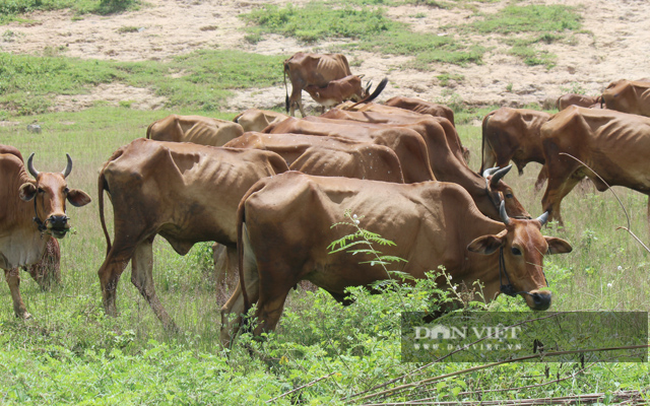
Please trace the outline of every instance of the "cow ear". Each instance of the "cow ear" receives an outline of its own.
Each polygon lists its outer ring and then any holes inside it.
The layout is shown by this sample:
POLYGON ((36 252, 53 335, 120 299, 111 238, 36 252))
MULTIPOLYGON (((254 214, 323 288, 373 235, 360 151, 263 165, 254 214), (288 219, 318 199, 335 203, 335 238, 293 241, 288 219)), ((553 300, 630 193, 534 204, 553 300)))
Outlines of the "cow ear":
POLYGON ((546 239, 548 245, 548 249, 547 253, 548 255, 557 254, 568 253, 572 251, 572 246, 567 241, 560 238, 554 237, 545 236, 544 238, 546 239))
POLYGON ((19 197, 24 201, 29 201, 33 199, 35 197, 37 190, 36 186, 32 183, 31 182, 27 182, 22 185, 19 189, 19 197))
POLYGON ((471 252, 487 255, 491 254, 501 247, 505 242, 504 236, 500 234, 496 235, 485 235, 477 238, 472 241, 466 248, 471 252))
POLYGON ((72 189, 68 192, 67 199, 72 205, 76 207, 81 207, 86 205, 91 202, 90 196, 85 192, 81 190, 76 189, 72 189))

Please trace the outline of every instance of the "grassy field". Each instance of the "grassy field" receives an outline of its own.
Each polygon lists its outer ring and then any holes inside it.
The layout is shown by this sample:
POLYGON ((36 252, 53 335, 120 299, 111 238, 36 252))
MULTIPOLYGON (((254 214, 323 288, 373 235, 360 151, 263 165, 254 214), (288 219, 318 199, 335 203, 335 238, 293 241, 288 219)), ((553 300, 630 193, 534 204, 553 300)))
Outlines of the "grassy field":
MULTIPOLYGON (((15 320, 7 285, 0 283, 0 404, 151 405, 220 404, 376 404, 424 399, 454 404, 492 400, 503 405, 511 400, 601 394, 600 404, 616 403, 641 390, 648 401, 650 370, 647 363, 567 362, 557 363, 512 363, 489 367, 484 363, 437 363, 427 366, 400 362, 400 312, 421 309, 428 289, 372 295, 360 289, 352 290, 357 302, 345 309, 323 292, 292 291, 278 329, 262 345, 244 334, 230 350, 219 345, 220 307, 212 277, 210 243, 197 244, 187 256, 178 256, 162 238, 154 243, 154 279, 159 298, 183 332, 166 334, 146 302, 130 282, 130 267, 124 273, 117 290, 118 318, 108 318, 104 314, 97 272, 105 256, 106 243, 100 229, 97 202, 97 177, 99 169, 115 149, 145 134, 148 124, 171 113, 196 114, 231 120, 234 114, 219 111, 233 89, 281 85, 281 73, 267 68, 283 58, 224 51, 205 51, 182 56, 171 62, 118 63, 70 59, 53 50, 48 56, 0 55, 0 119, 19 123, 0 127, 0 143, 16 146, 26 156, 35 151, 35 166, 42 171, 60 171, 65 165, 65 152, 73 156, 74 168, 68 179, 70 187, 84 189, 94 200, 83 208, 67 207, 75 230, 62 240, 62 284, 45 293, 24 272, 20 291, 33 320, 15 320), (169 98, 168 110, 142 111, 130 109, 128 101, 115 108, 100 102, 90 109, 72 113, 47 113, 56 94, 81 94, 97 84, 116 82, 142 87, 169 98), (367 396, 404 383, 415 383, 411 389, 363 399, 367 396), (26 126, 37 119, 42 133, 28 132, 26 126), (178 79, 173 76, 182 66, 186 73, 178 79)), ((563 202, 564 229, 552 223, 542 233, 567 239, 574 247, 573 253, 546 257, 546 274, 553 293, 552 311, 646 311, 649 307, 648 253, 627 233, 616 228, 629 224, 613 193, 599 193, 588 186, 573 191, 563 202)), ((359 37, 349 46, 389 53, 419 52, 423 47, 437 48, 450 64, 479 62, 481 50, 462 39, 461 33, 496 29, 522 33, 512 50, 532 59, 523 63, 552 64, 553 56, 537 52, 535 41, 563 40, 550 34, 563 30, 565 36, 580 28, 571 12, 566 20, 555 19, 556 8, 513 8, 485 20, 485 24, 457 28, 458 35, 433 45, 428 38, 411 36, 405 27, 392 24, 379 9, 373 15, 373 25, 357 26, 358 32, 291 32, 292 19, 304 19, 326 10, 271 9, 268 23, 253 15, 248 17, 259 25, 249 33, 251 42, 271 31, 315 40, 336 35, 359 37), (520 23, 533 15, 541 17, 533 28, 520 23), (382 35, 384 29, 391 33, 389 42, 382 35)), ((459 101, 454 107, 462 141, 472 152, 471 168, 480 167, 481 128, 468 124, 496 106, 470 110, 459 101)), ((504 179, 534 216, 541 214, 541 193, 535 194, 532 187, 540 166, 530 163, 522 177, 513 172, 504 179)), ((631 229, 647 243, 646 196, 625 189, 613 188, 630 217, 631 229)), ((488 309, 503 311, 528 311, 520 298, 499 297, 488 309)), ((135 1, 88 1, 75 3, 88 13, 101 7, 134 7, 135 1)), ((71 6, 63 2, 16 1, 14 13, 36 8, 71 6)), ((388 6, 398 1, 362 0, 353 2, 361 7, 388 6)), ((442 7, 466 7, 469 1, 426 1, 442 7)), ((439 56, 424 53, 416 63, 423 69, 439 56)), ((341 17, 328 11, 322 22, 341 17)), ((315 31, 332 24, 312 24, 315 31)), ((111 224, 110 202, 106 214, 111 224)))
MULTIPOLYGON (((14 319, 7 285, 0 285, 0 339, 3 345, 0 374, 5 384, 0 392, 2 404, 225 404, 231 402, 257 404, 325 376, 329 377, 277 402, 282 404, 291 402, 349 404, 344 397, 366 390, 417 367, 399 362, 399 314, 403 307, 397 295, 372 296, 360 293, 356 304, 343 309, 324 293, 293 292, 277 333, 255 351, 276 360, 267 364, 241 347, 249 340, 244 336, 232 350, 221 349, 218 339, 220 316, 211 274, 208 244, 198 244, 187 256, 179 257, 162 238, 156 241, 154 272, 156 288, 163 303, 184 333, 168 336, 130 281, 130 270, 125 271, 118 289, 118 307, 122 315, 114 319, 104 315, 96 272, 104 259, 105 243, 99 226, 96 196, 98 170, 114 149, 143 135, 149 122, 166 115, 168 111, 145 112, 121 108, 99 107, 80 112, 18 117, 22 124, 0 128, 0 139, 27 154, 35 152, 35 166, 40 170, 60 170, 65 164, 65 152, 71 153, 75 165, 68 184, 86 191, 96 200, 84 208, 68 208, 75 232, 61 240, 63 284, 45 293, 24 273, 21 291, 28 310, 36 317, 26 322, 14 319), (29 133, 25 126, 36 118, 44 130, 39 134, 29 133)), ((575 247, 571 254, 547 257, 546 272, 553 294, 552 310, 644 311, 648 308, 647 254, 626 232, 615 230, 627 222, 612 193, 598 193, 588 188, 569 194, 564 203, 565 230, 557 230, 553 224, 543 232, 567 239, 575 247)), ((484 400, 600 393, 647 388, 650 377, 646 363, 589 363, 584 370, 573 364, 509 364, 440 381, 432 394, 419 391, 390 399, 432 396, 440 400, 476 399, 476 391, 487 388, 505 390, 482 395, 484 400), (537 388, 511 389, 560 379, 564 380, 537 388)), ((522 177, 510 173, 506 179, 532 214, 539 215, 540 197, 531 190, 539 165, 529 165, 522 177)), ((615 189, 630 215, 633 229, 644 241, 648 240, 645 224, 646 197, 626 190, 615 189)), ((479 166, 480 128, 466 125, 458 127, 462 138, 473 154, 472 167, 479 166)), ((466 364, 441 363, 409 379, 416 380, 468 368, 466 364)), ((522 300, 501 297, 490 307, 495 310, 526 310, 522 300)))

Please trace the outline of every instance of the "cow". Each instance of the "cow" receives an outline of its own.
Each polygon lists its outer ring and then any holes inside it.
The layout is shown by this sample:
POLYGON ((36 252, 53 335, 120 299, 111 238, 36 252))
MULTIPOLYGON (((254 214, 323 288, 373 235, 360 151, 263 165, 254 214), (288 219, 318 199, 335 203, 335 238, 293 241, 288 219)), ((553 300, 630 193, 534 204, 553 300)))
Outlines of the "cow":
POLYGON ((540 230, 547 218, 547 212, 536 219, 515 219, 508 216, 502 203, 500 207, 501 221, 495 221, 482 215, 465 189, 457 185, 444 182, 425 182, 414 184, 400 184, 365 180, 318 177, 292 171, 257 182, 242 199, 237 214, 240 270, 240 285, 222 308, 222 343, 227 346, 250 305, 257 302, 255 335, 274 330, 281 315, 288 290, 299 281, 306 279, 327 291, 338 301, 346 303, 346 288, 352 286, 368 286, 377 281, 391 278, 385 269, 345 250, 329 253, 329 244, 356 230, 352 228, 331 226, 345 221, 344 212, 350 212, 361 222, 360 227, 394 242, 394 246, 385 245, 381 247, 382 254, 404 259, 398 270, 418 279, 427 278, 426 273, 443 267, 455 283, 471 286, 476 281, 481 281, 484 301, 491 301, 500 293, 522 297, 532 310, 547 310, 552 303, 543 271, 543 259, 545 255, 571 252, 572 246, 561 238, 543 236, 540 230))
POLYGON ((590 108, 602 108, 603 101, 601 96, 590 96, 579 94, 570 93, 562 95, 558 98, 556 104, 558 111, 560 111, 571 105, 590 108))
POLYGON ((270 125, 264 131, 265 133, 276 134, 288 133, 313 135, 347 139, 355 141, 387 146, 395 152, 398 157, 402 170, 404 182, 411 183, 436 179, 430 165, 426 144, 422 138, 416 131, 405 128, 367 128, 347 122, 339 121, 330 125, 324 125, 306 120, 291 117, 281 122, 270 125))
MULTIPOLYGON (((367 123, 349 120, 330 119, 321 117, 309 117, 296 121, 294 128, 289 128, 287 132, 317 133, 323 129, 351 139, 359 139, 351 129, 357 127, 357 133, 363 134, 363 127, 369 131, 381 129, 391 129, 395 130, 404 129, 412 130, 418 133, 424 142, 431 169, 436 180, 458 183, 466 189, 474 199, 480 210, 486 215, 494 219, 499 219, 498 205, 502 195, 506 200, 506 207, 514 216, 531 217, 515 196, 511 188, 501 180, 509 170, 509 167, 496 171, 489 171, 482 176, 470 169, 459 156, 461 149, 452 147, 444 127, 440 124, 440 120, 448 121, 443 118, 426 117, 410 124, 381 124, 367 123)), ((406 165, 400 157, 404 173, 406 165)))
POLYGON ((360 119, 358 115, 355 121, 403 124, 405 120, 419 120, 426 117, 433 117, 438 120, 440 124, 444 126, 446 132, 449 136, 450 145, 457 144, 460 149, 458 150, 462 156, 462 160, 469 165, 470 153, 469 149, 463 146, 456 132, 454 123, 445 117, 428 114, 419 113, 413 110, 409 110, 404 108, 375 103, 368 103, 357 106, 349 101, 337 106, 337 109, 354 112, 367 113, 365 119, 360 119), (380 118, 380 115, 389 116, 380 118), (372 116, 373 112, 377 115, 372 116), (456 140, 451 139, 455 136, 456 140))
POLYGON ((26 170, 21 153, 15 147, 0 145, 0 171, 3 175, 3 195, 0 199, 0 220, 2 232, 0 239, 0 268, 4 269, 6 279, 11 293, 15 316, 26 320, 31 317, 23 303, 19 288, 20 284, 19 267, 28 267, 41 261, 58 260, 54 251, 44 258, 44 253, 59 245, 50 241, 52 237, 59 239, 64 238, 71 227, 66 210, 66 200, 75 207, 82 207, 91 202, 90 196, 81 190, 69 188, 66 180, 72 169, 72 158, 67 154, 67 165, 61 173, 39 172, 33 164, 34 152, 28 157, 26 170), (27 171, 33 178, 28 177, 27 171))
POLYGON ((185 255, 196 242, 212 241, 225 245, 232 256, 236 253, 236 208, 242 196, 259 179, 289 170, 283 157, 269 151, 213 147, 187 143, 163 142, 140 138, 118 149, 103 166, 98 177, 98 200, 100 221, 107 243, 106 257, 98 271, 105 312, 111 316, 117 315, 116 301, 116 289, 121 275, 130 260, 132 267, 131 280, 167 330, 176 331, 177 327, 160 302, 155 291, 152 274, 153 255, 152 246, 155 236, 162 235, 179 255, 185 255), (105 190, 109 196, 113 205, 114 237, 112 244, 106 226, 103 197, 105 190))
POLYGON ((393 150, 385 146, 339 138, 294 134, 271 134, 256 132, 249 132, 227 143, 224 147, 241 148, 254 148, 272 151, 283 157, 291 169, 314 175, 327 176, 339 176, 404 183, 401 167, 398 156, 393 150))
POLYGON ((319 87, 325 87, 330 81, 343 78, 352 75, 347 59, 343 54, 322 54, 298 52, 288 59, 284 61, 284 80, 286 96, 285 103, 285 107, 290 116, 294 116, 295 106, 297 105, 303 117, 306 116, 302 103, 302 91, 306 86, 313 85, 319 87), (292 92, 289 97, 286 79, 288 75, 292 86, 292 92))
POLYGON ((413 112, 399 108, 389 107, 389 109, 398 110, 394 112, 387 113, 385 107, 376 109, 377 104, 371 103, 369 109, 362 111, 346 110, 335 108, 319 116, 325 118, 355 121, 364 123, 406 125, 410 125, 425 137, 430 127, 427 127, 427 123, 435 122, 434 126, 438 129, 438 127, 442 127, 453 154, 461 161, 466 163, 467 153, 464 147, 453 124, 447 119, 443 117, 435 117, 413 112))
POLYGON ((146 138, 159 141, 180 142, 189 142, 202 145, 215 146, 221 146, 230 140, 243 134, 244 130, 240 124, 234 122, 201 116, 184 116, 173 114, 152 123, 148 126, 146 133, 146 138))
POLYGON ((650 116, 650 80, 646 79, 636 81, 622 80, 613 82, 603 91, 602 98, 607 108, 627 113, 646 116, 650 116))
POLYGON ((288 116, 282 113, 268 110, 262 110, 252 108, 254 109, 249 109, 237 115, 232 121, 240 125, 241 125, 244 132, 248 132, 253 131, 257 132, 261 131, 269 125, 269 124, 281 121, 287 118, 288 116))
POLYGON ((422 99, 400 96, 395 96, 384 102, 386 106, 396 107, 416 112, 422 114, 427 114, 436 117, 443 117, 447 119, 455 126, 454 113, 452 109, 444 105, 432 103, 422 99))
POLYGON ((359 101, 365 98, 369 93, 369 88, 367 89, 362 87, 361 77, 357 75, 350 75, 343 78, 332 80, 325 86, 307 85, 304 89, 317 103, 321 105, 323 110, 331 108, 347 100, 359 101))
MULTIPOLYGON (((551 114, 545 112, 533 110, 502 107, 487 114, 482 120, 482 164, 480 169, 481 173, 494 166, 505 167, 512 161, 516 166, 521 176, 524 168, 528 162, 545 163, 542 147, 540 134, 541 126, 550 119, 551 114)), ((535 190, 539 190, 546 179, 546 169, 544 166, 540 171, 535 186, 535 190)))
MULTIPOLYGON (((541 127, 543 151, 548 171, 548 184, 542 199, 542 207, 550 212, 550 218, 563 224, 560 209, 561 201, 585 175, 591 180, 598 191, 605 191, 611 186, 623 186, 650 196, 650 185, 648 157, 650 153, 650 118, 633 114, 629 114, 607 109, 599 110, 571 106, 555 115, 541 127)), ((650 200, 648 207, 650 212, 650 200)))

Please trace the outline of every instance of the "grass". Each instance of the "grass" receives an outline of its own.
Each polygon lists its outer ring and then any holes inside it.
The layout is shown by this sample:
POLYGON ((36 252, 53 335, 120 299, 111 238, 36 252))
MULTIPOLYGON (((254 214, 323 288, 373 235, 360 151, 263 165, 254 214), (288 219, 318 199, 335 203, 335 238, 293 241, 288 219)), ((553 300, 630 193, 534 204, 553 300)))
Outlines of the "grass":
MULTIPOLYGON (((65 165, 65 152, 75 160, 69 187, 80 188, 92 195, 94 201, 84 208, 67 208, 75 231, 62 240, 62 284, 45 293, 24 272, 21 287, 23 298, 34 319, 26 321, 15 320, 7 285, 0 282, 0 403, 10 405, 76 404, 97 405, 185 404, 262 404, 279 396, 272 404, 322 404, 345 405, 362 403, 355 395, 408 373, 400 383, 458 373, 429 386, 368 401, 411 401, 425 397, 448 402, 524 399, 603 393, 602 403, 613 402, 616 391, 644 390, 650 389, 650 368, 644 363, 516 363, 465 373, 460 372, 479 363, 436 363, 420 372, 413 371, 422 365, 400 362, 400 311, 425 306, 426 289, 411 291, 404 298, 391 290, 382 295, 370 295, 363 289, 351 290, 357 301, 347 308, 335 303, 326 292, 292 291, 278 329, 263 344, 243 335, 232 349, 222 349, 219 343, 220 316, 217 290, 211 278, 209 243, 197 244, 187 256, 179 257, 161 237, 154 242, 154 281, 159 298, 183 331, 178 334, 165 334, 149 306, 130 282, 130 269, 125 270, 117 290, 118 318, 105 317, 96 273, 105 257, 105 242, 99 226, 96 190, 98 170, 115 149, 145 134, 148 124, 171 113, 208 115, 229 120, 234 114, 217 111, 233 89, 281 85, 281 56, 262 56, 243 52, 205 51, 180 56, 169 62, 122 63, 66 58, 61 50, 50 49, 41 56, 0 54, 0 119, 10 119, 20 124, 0 127, 2 143, 18 147, 24 155, 36 152, 34 164, 39 170, 60 171, 65 165), (118 83, 147 88, 168 100, 165 111, 132 111, 127 100, 116 108, 99 105, 76 113, 46 113, 54 96, 82 94, 100 83, 118 83), (29 133, 25 126, 37 119, 43 133, 29 133)), ((535 49, 563 38, 553 36, 558 26, 545 26, 575 12, 569 8, 555 15, 550 7, 508 8, 494 15, 485 15, 446 38, 409 34, 408 27, 391 22, 380 8, 402 3, 396 0, 360 0, 323 8, 267 8, 269 20, 250 33, 250 41, 261 41, 269 31, 317 41, 332 37, 352 47, 395 54, 417 55, 412 66, 425 70, 432 60, 447 63, 479 63, 482 51, 462 37, 497 24, 512 41, 506 43, 512 48, 535 49), (372 16, 365 26, 359 9, 372 16), (524 23, 536 18, 537 29, 524 23), (349 11, 349 20, 337 7, 349 11), (299 28, 300 19, 311 22, 299 28)), ((567 255, 547 256, 545 269, 553 294, 552 311, 645 311, 650 307, 647 253, 626 233, 615 228, 627 223, 613 195, 588 188, 571 192, 563 201, 564 229, 552 224, 542 232, 570 240, 575 250, 567 255)), ((449 91, 439 101, 454 108, 460 138, 472 153, 471 168, 480 167, 481 128, 470 124, 498 106, 466 108, 460 96, 449 91)), ((541 195, 531 190, 540 166, 532 162, 520 177, 513 172, 505 179, 531 214, 539 216, 541 195)), ((645 221, 647 197, 626 189, 614 188, 631 216, 632 229, 645 241, 650 241, 645 221)), ((499 297, 489 308, 501 311, 527 311, 520 298, 499 297)), ((438 7, 472 7, 475 2, 414 0, 408 3, 438 7)), ((442 72, 436 75, 441 84, 464 80, 462 76, 442 72)), ((89 8, 98 2, 81 2, 74 6, 89 8)), ((110 202, 106 202, 107 220, 111 223, 110 202)), ((535 51, 529 57, 539 59, 545 54, 535 51)), ((566 30, 576 30, 568 18, 566 30)), ((14 36, 6 30, 3 39, 14 36)))
MULTIPOLYGON (((245 335, 230 352, 219 348, 219 305, 206 263, 206 244, 199 244, 186 256, 180 257, 159 237, 154 244, 154 280, 161 301, 184 331, 172 336, 165 334, 150 308, 130 282, 127 268, 118 287, 119 318, 109 318, 104 315, 96 272, 104 257, 105 243, 99 227, 96 202, 96 175, 102 164, 116 148, 144 134, 147 125, 171 111, 145 112, 118 108, 98 107, 76 113, 59 113, 15 118, 22 124, 0 128, 3 143, 18 147, 24 155, 35 150, 35 166, 40 170, 60 170, 65 164, 65 152, 71 153, 75 164, 68 184, 89 192, 95 201, 84 208, 68 208, 75 232, 61 241, 63 284, 45 293, 24 273, 21 289, 26 305, 35 318, 25 323, 14 319, 7 284, 0 284, 0 341, 5 349, 0 354, 0 378, 4 384, 0 394, 3 404, 133 404, 224 403, 257 404, 323 377, 328 377, 276 402, 284 405, 292 402, 350 404, 344 397, 369 389, 418 366, 399 362, 399 316, 402 300, 390 292, 377 297, 356 289, 357 303, 344 309, 323 292, 292 292, 277 333, 270 335, 266 344, 252 343, 254 350, 273 360, 268 365, 241 346, 248 340, 245 335), (28 133, 25 126, 35 118, 42 124, 42 134, 28 133)), ((571 254, 546 257, 546 273, 554 295, 552 310, 646 310, 650 305, 646 293, 650 288, 647 273, 648 255, 625 233, 614 228, 626 222, 611 193, 573 191, 562 204, 566 225, 562 231, 552 225, 543 232, 567 239, 575 247, 571 254)), ((517 397, 543 397, 647 388, 650 372, 646 364, 588 364, 586 370, 575 375, 575 364, 511 364, 436 383, 435 399, 450 401, 471 397, 486 386, 505 391, 481 394, 483 400, 517 397), (550 381, 559 377, 567 380, 535 389, 510 389, 550 381)), ((522 177, 510 174, 505 178, 532 214, 539 215, 540 197, 531 190, 539 165, 529 163, 522 177)), ((632 217, 632 226, 646 242, 648 238, 644 223, 646 198, 638 193, 616 188, 632 217)), ((459 135, 472 152, 472 168, 479 165, 480 127, 459 125, 459 135)), ((432 366, 414 380, 468 368, 465 364, 444 363, 432 366)), ((519 298, 500 297, 492 306, 493 310, 527 310, 519 298)), ((201 113, 182 109, 181 114, 201 113)), ((423 395, 415 391, 408 398, 423 395)), ((231 115, 216 115, 227 120, 231 115)))
POLYGON ((185 108, 207 111, 219 110, 234 88, 266 87, 282 84, 281 56, 266 56, 236 51, 201 51, 176 57, 172 62, 118 62, 67 58, 51 50, 52 55, 46 56, 19 55, 0 53, 0 118, 12 116, 47 112, 54 102, 52 95, 71 95, 87 93, 98 84, 121 83, 132 86, 150 88, 156 95, 167 97, 168 107, 185 108), (277 65, 277 70, 268 68, 277 65))

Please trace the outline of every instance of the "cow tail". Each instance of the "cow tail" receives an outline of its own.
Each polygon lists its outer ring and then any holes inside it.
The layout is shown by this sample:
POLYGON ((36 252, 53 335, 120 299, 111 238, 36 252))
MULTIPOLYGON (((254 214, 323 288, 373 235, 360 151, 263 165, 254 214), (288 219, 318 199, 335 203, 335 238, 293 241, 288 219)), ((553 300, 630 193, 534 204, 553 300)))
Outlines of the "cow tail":
POLYGON ((103 168, 100 172, 98 182, 98 198, 99 214, 101 226, 107 243, 107 247, 106 256, 111 251, 112 246, 106 224, 104 213, 104 190, 108 190, 108 188, 104 174, 103 168))
POLYGON ((110 193, 107 181, 104 174, 107 165, 111 162, 119 157, 123 154, 125 147, 121 147, 113 153, 113 154, 101 169, 98 180, 98 199, 99 213, 100 221, 104 235, 106 239, 107 245, 107 256, 112 248, 112 246, 106 224, 104 213, 104 189, 110 193))
POLYGON ((146 133, 146 137, 147 139, 151 139, 151 131, 153 126, 156 122, 157 121, 153 121, 147 128, 146 133))
POLYGON ((285 108, 286 112, 289 112, 290 108, 290 99, 288 93, 287 81, 286 81, 288 65, 287 64, 285 60, 284 64, 284 68, 283 72, 285 91, 285 108))
POLYGON ((485 159, 487 151, 487 127, 489 119, 494 113, 493 111, 485 116, 482 122, 482 142, 481 159, 481 163, 480 174, 483 174, 483 171, 488 168, 484 168, 485 159))
POLYGON ((365 103, 371 102, 373 100, 377 98, 384 89, 386 86, 388 82, 388 78, 383 78, 376 88, 374 92, 363 99, 357 102, 348 108, 345 109, 349 109, 348 110, 360 104, 365 103))

